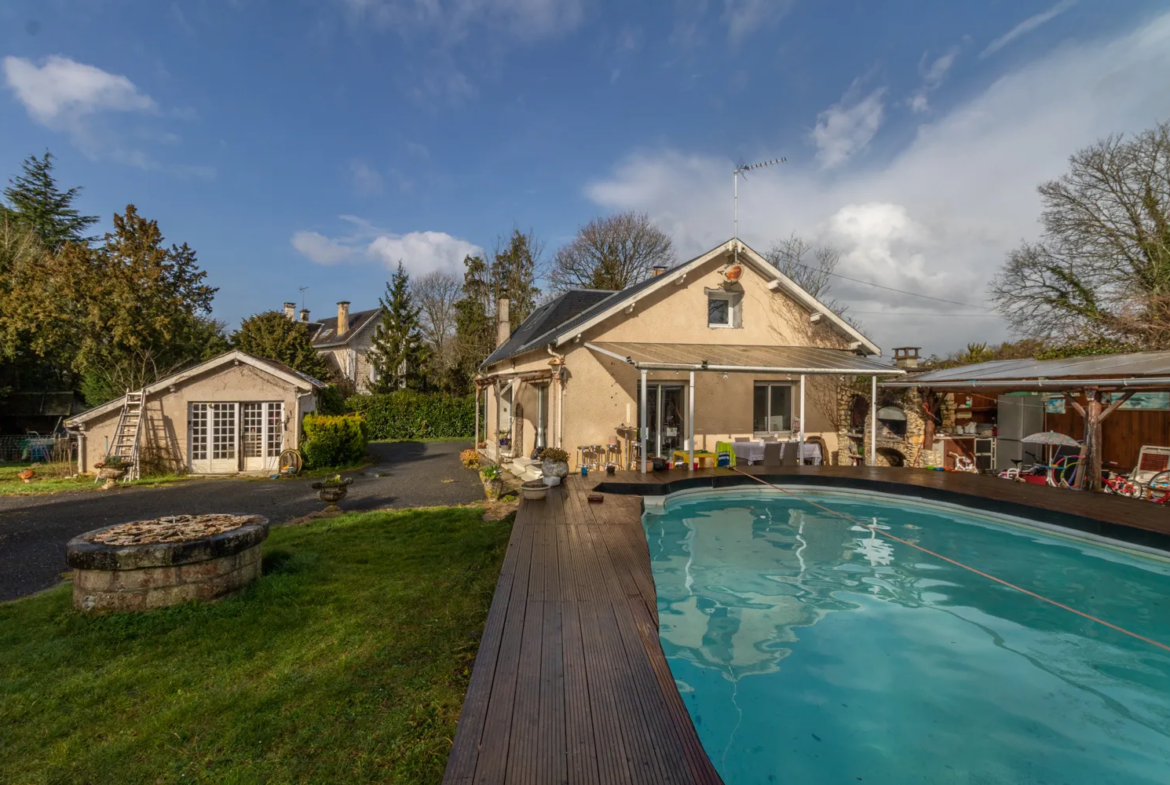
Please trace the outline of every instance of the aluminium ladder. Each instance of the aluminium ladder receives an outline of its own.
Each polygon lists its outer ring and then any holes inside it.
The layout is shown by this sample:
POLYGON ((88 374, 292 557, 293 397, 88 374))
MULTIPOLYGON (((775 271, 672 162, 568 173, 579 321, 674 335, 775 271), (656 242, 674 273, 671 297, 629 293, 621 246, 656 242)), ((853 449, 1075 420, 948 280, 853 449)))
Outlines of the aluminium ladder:
POLYGON ((118 420, 113 438, 107 453, 107 457, 119 457, 128 466, 125 481, 138 479, 140 475, 138 463, 138 452, 139 438, 144 412, 144 391, 127 391, 123 407, 118 420))

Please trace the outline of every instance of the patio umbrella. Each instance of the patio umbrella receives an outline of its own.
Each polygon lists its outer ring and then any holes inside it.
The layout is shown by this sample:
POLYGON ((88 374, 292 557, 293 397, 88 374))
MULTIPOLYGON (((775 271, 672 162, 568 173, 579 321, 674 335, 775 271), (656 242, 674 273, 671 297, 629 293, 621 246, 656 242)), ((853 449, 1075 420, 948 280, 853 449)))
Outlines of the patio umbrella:
MULTIPOLYGON (((1026 436, 1020 441, 1027 443, 1044 445, 1049 448, 1054 446, 1059 447, 1064 446, 1075 447, 1080 446, 1080 441, 1064 434, 1048 431, 1050 432, 1042 432, 1026 436)), ((1050 451, 1046 449, 1046 463, 1051 465, 1052 461, 1050 451)))

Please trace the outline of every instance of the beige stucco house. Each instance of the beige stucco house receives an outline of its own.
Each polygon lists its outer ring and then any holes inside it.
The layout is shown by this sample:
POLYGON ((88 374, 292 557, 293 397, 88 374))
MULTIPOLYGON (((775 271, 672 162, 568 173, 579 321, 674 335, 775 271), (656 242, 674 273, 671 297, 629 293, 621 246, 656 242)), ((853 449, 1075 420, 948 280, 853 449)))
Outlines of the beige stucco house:
MULTIPOLYGON (((316 408, 315 394, 324 384, 283 364, 234 350, 145 387, 142 393, 142 424, 137 435, 140 467, 205 474, 273 471, 283 448, 299 448, 302 416, 316 408)), ((78 472, 88 472, 108 454, 127 398, 119 398, 68 419, 64 425, 79 435, 78 472)))
POLYGON ((543 305, 512 333, 507 322, 507 302, 501 301, 499 345, 477 374, 479 420, 477 439, 490 459, 506 462, 528 460, 538 446, 560 446, 569 453, 571 464, 617 462, 626 467, 645 467, 642 459, 660 455, 670 461, 674 451, 714 450, 719 440, 823 438, 828 458, 838 451, 838 401, 843 379, 899 375, 903 371, 868 358, 881 355, 879 347, 741 241, 735 239, 619 292, 572 290, 543 305))
POLYGON ((368 354, 373 342, 375 331, 381 320, 382 308, 350 313, 350 303, 346 301, 337 302, 337 316, 317 321, 310 321, 308 310, 302 309, 297 316, 294 302, 284 302, 283 309, 285 316, 291 320, 298 320, 306 324, 314 347, 328 362, 335 378, 345 380, 359 393, 366 393, 375 379, 373 367, 369 361, 368 354))

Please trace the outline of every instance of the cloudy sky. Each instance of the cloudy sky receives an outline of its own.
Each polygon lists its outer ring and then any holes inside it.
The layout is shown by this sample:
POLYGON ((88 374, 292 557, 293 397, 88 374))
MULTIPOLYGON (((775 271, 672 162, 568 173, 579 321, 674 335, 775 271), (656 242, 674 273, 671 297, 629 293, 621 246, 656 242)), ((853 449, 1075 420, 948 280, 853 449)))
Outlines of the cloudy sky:
POLYGON ((315 315, 329 315, 340 298, 359 309, 374 306, 390 268, 401 259, 411 273, 461 269, 461 261, 515 226, 535 229, 552 250, 594 215, 629 208, 647 211, 673 237, 680 256, 689 257, 727 240, 732 234, 731 173, 735 165, 784 156, 788 163, 750 174, 740 185, 740 236, 759 250, 794 232, 841 249, 843 259, 833 288, 881 346, 920 345, 932 353, 1009 337, 985 300, 986 283, 1014 244, 1037 235, 1037 184, 1061 173, 1070 152, 1106 134, 1138 131, 1170 114, 1170 12, 1164 2, 1090 0, 872 3, 859 0, 682 0, 640 3, 577 0, 196 0, 173 2, 10 0, 0 5, 0 175, 11 176, 27 154, 53 150, 63 185, 84 185, 82 208, 104 220, 132 201, 174 241, 191 243, 219 291, 215 313, 228 322, 302 297, 315 315))

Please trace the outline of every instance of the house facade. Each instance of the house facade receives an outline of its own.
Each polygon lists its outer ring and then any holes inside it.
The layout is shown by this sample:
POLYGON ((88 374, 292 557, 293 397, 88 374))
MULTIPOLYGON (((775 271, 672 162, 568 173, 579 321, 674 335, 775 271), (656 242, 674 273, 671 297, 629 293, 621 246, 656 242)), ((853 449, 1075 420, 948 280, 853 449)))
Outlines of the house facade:
POLYGON ((539 308, 512 333, 508 324, 506 302, 501 302, 499 345, 477 374, 482 448, 490 459, 505 461, 529 458, 537 447, 558 446, 569 452, 571 464, 616 462, 626 467, 640 466, 642 457, 670 460, 675 451, 714 451, 717 442, 739 439, 821 439, 826 460, 837 451, 843 380, 864 376, 896 375, 903 372, 867 358, 880 355, 880 348, 739 240, 733 240, 619 292, 572 290, 539 308))
MULTIPOLYGON (((232 474, 240 472, 271 472, 277 468, 279 456, 284 449, 300 447, 302 416, 316 409, 316 393, 324 384, 275 361, 258 358, 235 350, 144 387, 142 394, 142 421, 138 434, 139 465, 155 471, 188 471, 194 474, 232 474)), ((64 424, 78 435, 78 472, 88 472, 106 456, 115 440, 119 418, 127 402, 124 396, 70 418, 64 424)))
POLYGON ((294 303, 284 302, 283 311, 287 318, 304 323, 308 329, 313 347, 326 359, 335 377, 351 384, 357 393, 368 392, 375 378, 374 371, 368 355, 373 343, 375 331, 381 320, 382 311, 381 307, 370 310, 351 312, 349 301, 337 302, 337 316, 311 322, 308 310, 302 309, 297 315, 294 303))

